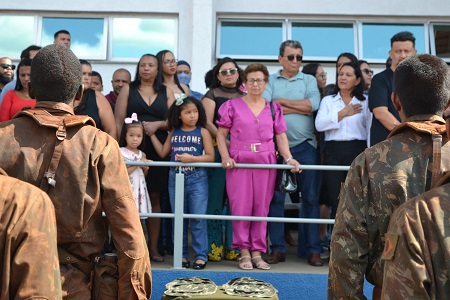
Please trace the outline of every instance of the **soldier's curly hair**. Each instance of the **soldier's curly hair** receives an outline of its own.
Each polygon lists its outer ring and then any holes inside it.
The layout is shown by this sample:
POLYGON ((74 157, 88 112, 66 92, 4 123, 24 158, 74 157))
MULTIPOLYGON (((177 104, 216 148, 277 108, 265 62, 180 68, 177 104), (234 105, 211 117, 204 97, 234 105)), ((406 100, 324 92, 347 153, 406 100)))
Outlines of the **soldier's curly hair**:
POLYGON ((62 102, 67 104, 74 99, 78 90, 81 85, 82 73, 80 62, 73 52, 66 46, 56 44, 52 44, 43 48, 37 53, 32 62, 30 79, 31 83, 32 91, 37 101, 47 101, 62 102))
POLYGON ((397 94, 400 100, 405 116, 408 117, 421 114, 432 114, 441 115, 450 99, 450 72, 448 66, 442 59, 432 55, 426 54, 422 54, 409 57, 400 63, 396 69, 394 75, 394 90, 397 94))

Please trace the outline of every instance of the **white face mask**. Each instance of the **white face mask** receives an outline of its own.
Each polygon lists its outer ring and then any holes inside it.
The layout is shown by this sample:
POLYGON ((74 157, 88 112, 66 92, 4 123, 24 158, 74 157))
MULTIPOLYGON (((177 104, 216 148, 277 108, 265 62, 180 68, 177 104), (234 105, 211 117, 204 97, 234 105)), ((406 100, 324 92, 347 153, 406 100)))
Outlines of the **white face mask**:
POLYGON ((179 82, 182 84, 189 85, 191 78, 191 76, 187 74, 183 73, 181 73, 177 75, 178 77, 179 82))

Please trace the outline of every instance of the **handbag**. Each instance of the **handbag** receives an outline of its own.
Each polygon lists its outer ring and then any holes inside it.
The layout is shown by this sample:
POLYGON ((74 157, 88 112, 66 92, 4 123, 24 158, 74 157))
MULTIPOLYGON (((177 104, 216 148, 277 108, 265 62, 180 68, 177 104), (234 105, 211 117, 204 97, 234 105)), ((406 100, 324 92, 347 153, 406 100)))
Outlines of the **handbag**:
MULTIPOLYGON (((294 173, 287 169, 277 169, 277 174, 276 179, 275 190, 278 191, 292 193, 297 190, 297 182, 295 173, 294 173)), ((284 164, 283 157, 279 154, 275 135, 275 114, 273 104, 271 101, 270 105, 273 122, 274 130, 273 128, 274 134, 274 138, 273 138, 275 146, 277 160, 277 164, 284 164)))

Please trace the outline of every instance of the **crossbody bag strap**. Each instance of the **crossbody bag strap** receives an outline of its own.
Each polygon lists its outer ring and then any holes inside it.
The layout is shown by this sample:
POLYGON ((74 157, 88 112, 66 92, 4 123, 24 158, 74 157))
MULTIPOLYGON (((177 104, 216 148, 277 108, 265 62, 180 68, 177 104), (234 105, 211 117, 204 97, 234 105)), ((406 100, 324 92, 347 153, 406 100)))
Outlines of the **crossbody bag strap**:
POLYGON ((275 147, 276 153, 278 150, 277 144, 276 140, 275 125, 275 115, 274 106, 272 101, 269 102, 270 106, 271 112, 273 123, 273 139, 275 147))

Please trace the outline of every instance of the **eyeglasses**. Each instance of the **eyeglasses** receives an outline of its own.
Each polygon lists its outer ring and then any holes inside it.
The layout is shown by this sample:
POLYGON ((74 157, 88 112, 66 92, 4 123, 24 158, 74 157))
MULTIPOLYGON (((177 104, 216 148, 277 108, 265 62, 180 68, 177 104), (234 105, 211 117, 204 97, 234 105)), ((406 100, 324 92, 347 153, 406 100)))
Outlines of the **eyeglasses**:
POLYGON ((317 75, 318 77, 327 78, 327 73, 325 72, 323 72, 317 75))
POLYGON ((285 56, 289 61, 293 61, 295 57, 297 61, 302 61, 302 57, 303 59, 302 55, 295 55, 297 56, 293 55, 287 55, 289 56, 285 56))
POLYGON ((235 68, 234 69, 230 69, 226 70, 227 69, 221 70, 219 70, 219 72, 222 76, 226 76, 227 74, 234 75, 237 71, 239 69, 235 68))
POLYGON ((178 60, 174 59, 172 60, 166 60, 162 62, 166 65, 177 64, 178 60))
POLYGON ((12 68, 10 69, 15 70, 16 66, 11 64, 1 64, 0 66, 4 69, 12 68))
POLYGON ((247 82, 247 84, 251 86, 255 84, 253 83, 257 83, 257 85, 263 85, 265 81, 264 79, 248 79, 247 82))
POLYGON ((363 72, 368 75, 371 74, 369 75, 373 75, 374 71, 366 68, 361 70, 363 71, 363 72))

